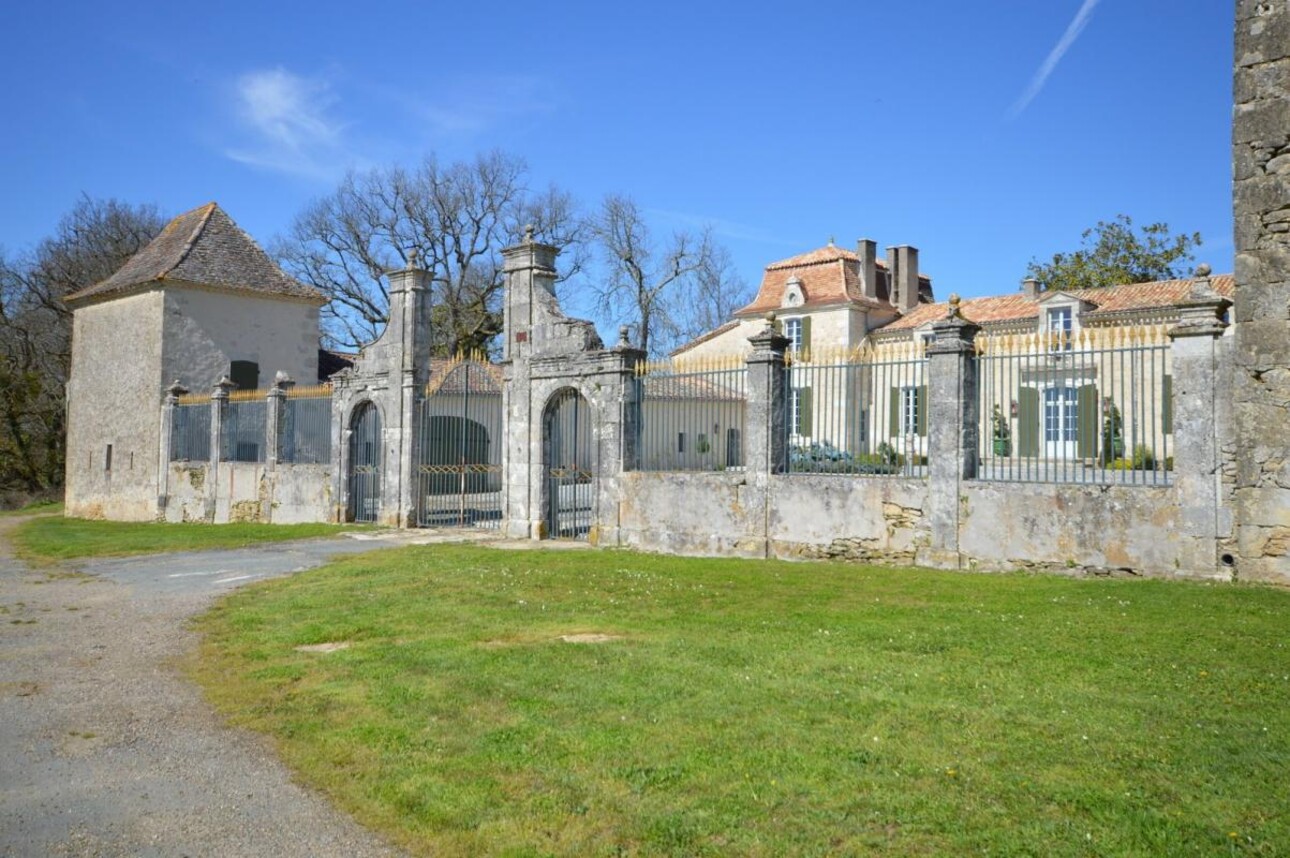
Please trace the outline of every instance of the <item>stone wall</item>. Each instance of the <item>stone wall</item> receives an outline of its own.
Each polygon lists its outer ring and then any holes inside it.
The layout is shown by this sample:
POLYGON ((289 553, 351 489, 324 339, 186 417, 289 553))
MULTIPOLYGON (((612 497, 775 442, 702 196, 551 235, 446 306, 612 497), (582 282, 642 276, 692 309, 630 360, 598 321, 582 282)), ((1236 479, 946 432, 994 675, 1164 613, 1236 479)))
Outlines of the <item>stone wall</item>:
POLYGON ((68 421, 66 476, 66 513, 70 516, 136 521, 153 519, 157 513, 160 412, 163 379, 161 357, 162 293, 154 291, 82 307, 73 314, 73 343, 71 373, 67 391, 68 421), (109 444, 113 450, 110 470, 106 459, 109 444))
POLYGON ((164 512, 164 519, 171 522, 197 521, 214 523, 253 522, 285 524, 332 521, 331 465, 266 464, 223 462, 217 464, 177 462, 169 466, 167 476, 167 501, 164 512))
POLYGON ((1236 10, 1233 143, 1236 301, 1235 376, 1233 384, 1234 466, 1231 470, 1236 575, 1248 579, 1290 582, 1290 405, 1290 109, 1290 4, 1285 0, 1238 0, 1236 10))

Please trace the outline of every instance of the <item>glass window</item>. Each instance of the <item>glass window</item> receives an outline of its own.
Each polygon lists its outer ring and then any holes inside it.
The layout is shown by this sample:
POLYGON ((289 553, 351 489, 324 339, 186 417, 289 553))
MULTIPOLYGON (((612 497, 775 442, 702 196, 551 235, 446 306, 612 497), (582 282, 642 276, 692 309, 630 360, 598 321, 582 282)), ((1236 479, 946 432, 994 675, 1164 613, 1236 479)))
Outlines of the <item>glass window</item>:
POLYGON ((1050 336, 1050 350, 1071 350, 1072 346, 1071 338, 1073 327, 1073 311, 1071 307, 1051 308, 1047 313, 1047 331, 1050 336))
POLYGON ((792 352, 799 352, 802 346, 803 324, 801 318, 794 318, 792 319, 786 319, 784 323, 784 335, 790 340, 789 349, 792 352))
POLYGON ((802 435, 802 421, 803 411, 802 407, 803 393, 803 389, 799 388, 795 388, 791 391, 790 406, 790 432, 794 435, 802 435))
POLYGON ((900 422, 902 435, 917 434, 919 423, 918 404, 919 406, 918 388, 913 386, 901 388, 901 417, 900 422))

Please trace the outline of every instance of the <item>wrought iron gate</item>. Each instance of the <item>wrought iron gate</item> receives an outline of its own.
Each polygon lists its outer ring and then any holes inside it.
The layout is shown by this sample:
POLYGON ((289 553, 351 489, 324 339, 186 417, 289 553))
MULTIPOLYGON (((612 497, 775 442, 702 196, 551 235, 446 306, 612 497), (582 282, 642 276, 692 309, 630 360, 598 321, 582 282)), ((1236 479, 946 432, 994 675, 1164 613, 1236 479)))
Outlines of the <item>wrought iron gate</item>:
POLYGON ((382 458, 381 423, 379 411, 373 403, 365 402, 356 409, 351 419, 351 430, 349 442, 348 510, 350 519, 357 522, 377 522, 380 506, 382 458))
POLYGON ((422 526, 499 527, 501 515, 502 389, 498 371, 481 356, 436 362, 419 409, 419 457, 417 473, 418 497, 418 523, 422 526))
POLYGON ((586 539, 590 530, 595 492, 590 410, 585 399, 573 389, 565 389, 557 394, 547 407, 544 419, 544 460, 547 485, 547 507, 545 517, 548 535, 553 538, 586 539))

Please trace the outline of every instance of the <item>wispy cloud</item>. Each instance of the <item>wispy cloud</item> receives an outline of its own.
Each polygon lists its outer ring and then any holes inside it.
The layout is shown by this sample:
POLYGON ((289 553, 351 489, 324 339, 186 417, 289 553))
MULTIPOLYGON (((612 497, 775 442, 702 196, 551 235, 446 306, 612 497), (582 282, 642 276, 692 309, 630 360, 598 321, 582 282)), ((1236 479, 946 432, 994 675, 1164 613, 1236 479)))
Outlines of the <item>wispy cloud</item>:
POLYGON ((335 99, 327 80, 298 75, 281 68, 248 72, 237 79, 234 91, 235 109, 250 138, 245 145, 224 150, 226 155, 236 161, 265 169, 316 178, 330 178, 354 160, 345 143, 345 125, 331 114, 335 99))
POLYGON ((408 96, 402 93, 396 96, 415 118, 423 122, 434 137, 472 135, 488 131, 518 116, 549 112, 555 108, 549 85, 542 78, 526 75, 467 74, 459 75, 437 82, 430 97, 408 96))
POLYGON ((694 229, 710 228, 715 235, 733 240, 785 246, 794 245, 793 241, 787 240, 768 229, 733 221, 696 214, 658 209, 648 209, 647 213, 662 220, 671 222, 694 229))
POLYGON ((1008 111, 1009 118, 1013 119, 1021 114, 1041 91, 1052 73, 1066 53, 1079 37, 1087 25, 1095 8, 1101 0, 1083 0, 1083 3, 1061 37, 1042 63, 1025 90, 1008 111))

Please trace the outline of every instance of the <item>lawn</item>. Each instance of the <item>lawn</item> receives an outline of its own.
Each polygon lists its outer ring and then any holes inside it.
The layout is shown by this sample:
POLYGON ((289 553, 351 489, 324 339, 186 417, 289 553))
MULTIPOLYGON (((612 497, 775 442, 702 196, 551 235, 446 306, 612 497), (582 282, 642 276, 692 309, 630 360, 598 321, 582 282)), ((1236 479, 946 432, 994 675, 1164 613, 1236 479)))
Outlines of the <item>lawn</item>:
POLYGON ((415 853, 429 855, 794 855, 889 854, 1150 855, 1276 854, 1290 844, 1290 656, 1285 647, 1290 592, 1257 587, 946 573, 839 565, 672 558, 619 552, 551 552, 432 545, 365 555, 235 593, 198 621, 204 644, 189 669, 231 721, 271 735, 288 764, 359 819, 415 853), (611 635, 601 643, 566 643, 562 635, 611 635), (312 644, 348 644, 333 652, 299 651, 312 644))
POLYGON ((54 501, 46 500, 31 503, 17 509, 5 510, 0 510, 0 517, 12 517, 34 515, 46 515, 59 514, 63 512, 64 505, 62 501, 54 501))
POLYGON ((31 560, 59 560, 85 557, 120 556, 154 553, 242 547, 258 543, 333 535, 340 532, 341 526, 325 524, 276 525, 244 523, 223 525, 147 522, 133 523, 67 518, 60 516, 42 516, 20 524, 10 537, 19 555, 31 560))

